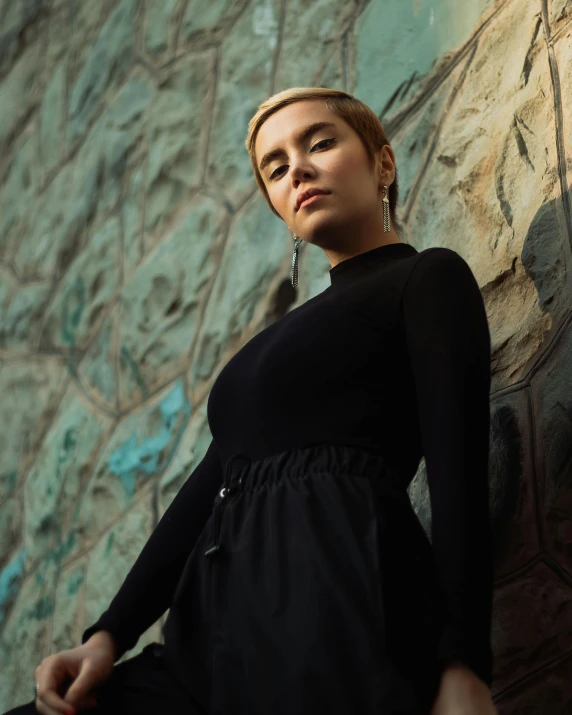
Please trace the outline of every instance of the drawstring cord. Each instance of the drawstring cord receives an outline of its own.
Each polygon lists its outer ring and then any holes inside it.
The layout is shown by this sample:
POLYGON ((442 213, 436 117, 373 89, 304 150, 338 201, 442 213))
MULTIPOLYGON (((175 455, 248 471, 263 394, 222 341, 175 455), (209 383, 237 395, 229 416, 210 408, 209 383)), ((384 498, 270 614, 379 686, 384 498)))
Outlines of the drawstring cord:
POLYGON ((217 496, 215 501, 214 512, 214 544, 206 550, 204 555, 209 557, 217 553, 220 549, 220 529, 222 521, 222 514, 221 514, 223 502, 226 503, 225 497, 235 492, 242 482, 242 477, 240 477, 236 486, 231 488, 230 481, 230 473, 232 464, 235 458, 240 456, 245 457, 250 463, 250 459, 245 455, 241 453, 236 453, 227 462, 225 473, 224 485, 217 496))

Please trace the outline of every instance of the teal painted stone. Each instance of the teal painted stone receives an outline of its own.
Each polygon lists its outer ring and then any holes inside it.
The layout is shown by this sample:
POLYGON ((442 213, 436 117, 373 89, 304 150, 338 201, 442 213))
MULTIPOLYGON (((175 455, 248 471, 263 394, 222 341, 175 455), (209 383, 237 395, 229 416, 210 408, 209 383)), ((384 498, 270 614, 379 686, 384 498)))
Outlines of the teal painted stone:
POLYGON ((141 137, 145 120, 145 111, 152 103, 155 91, 151 79, 144 76, 139 72, 130 78, 103 112, 87 135, 74 161, 74 192, 80 205, 86 207, 83 211, 78 208, 70 209, 77 215, 91 216, 94 221, 98 222, 103 220, 115 206, 120 197, 125 179, 140 162, 144 149, 141 145, 141 137))
POLYGON ((173 14, 179 4, 178 0, 165 0, 160 3, 148 3, 146 10, 144 40, 145 49, 148 54, 154 57, 165 53, 169 45, 172 28, 172 24, 173 14))
MULTIPOLYGON (((294 0, 286 4, 282 41, 275 82, 276 91, 290 87, 315 86, 315 74, 334 44, 338 44, 341 36, 351 22, 356 10, 355 3, 344 0, 319 0, 309 3, 304 0, 294 0)), ((257 35, 268 35, 270 46, 273 47, 274 39, 273 26, 268 22, 264 22, 264 15, 270 15, 271 4, 260 5, 258 10, 259 14, 255 19, 254 30, 257 35)), ((339 80, 336 84, 329 83, 322 86, 344 89, 339 80)))
POLYGON ((0 504, 15 490, 21 463, 36 453, 43 433, 53 418, 53 406, 59 402, 67 381, 65 369, 59 360, 29 358, 5 364, 0 372, 0 394, 5 396, 10 395, 10 399, 0 400, 0 423, 3 427, 0 431, 0 504))
POLYGON ((274 0, 263 5, 250 3, 234 25, 223 43, 219 71, 218 85, 211 132, 216 141, 210 143, 207 170, 207 180, 221 189, 233 204, 237 204, 255 189, 251 165, 244 144, 250 119, 258 106, 271 92, 272 68, 272 47, 277 42, 279 9, 279 4, 274 0), (265 29, 258 34, 253 31, 256 23, 265 29))
POLYGON ((46 303, 52 287, 50 283, 43 281, 42 282, 26 284, 15 292, 0 322, 0 344, 3 348, 14 352, 29 353, 35 349, 46 303))
MULTIPOLYGON (((0 507, 0 570, 4 567, 10 559, 12 552, 16 547, 21 538, 23 529, 23 494, 20 492, 6 499, 0 507)), ((2 602, 2 598, 0 594, 0 606, 2 602)))
POLYGON ((241 9, 242 4, 233 0, 196 0, 188 4, 180 25, 179 34, 179 46, 182 47, 198 39, 215 38, 231 24, 241 9))
POLYGON ((142 396, 184 369, 189 351, 198 330, 202 295, 215 270, 213 249, 225 218, 216 202, 198 194, 189 204, 186 212, 161 244, 137 269, 127 281, 121 293, 119 310, 120 328, 119 339, 121 348, 120 359, 121 403, 123 407, 142 396))
POLYGON ((4 710, 31 701, 30 673, 33 687, 33 671, 50 652, 50 635, 58 570, 57 566, 52 562, 47 561, 40 564, 34 573, 27 574, 17 599, 4 626, 0 642, 0 672, 2 676, 2 686, 0 690, 0 710, 4 710))
POLYGON ((18 286, 18 282, 12 272, 5 266, 0 266, 0 346, 3 347, 2 337, 3 327, 5 323, 7 311, 11 300, 12 295, 16 292, 18 286))
POLYGON ((387 2, 372 2, 367 5, 355 25, 356 45, 356 81, 353 94, 367 103, 381 118, 394 114, 408 102, 419 88, 422 80, 445 54, 460 47, 475 29, 482 14, 493 5, 493 0, 477 0, 467 5, 459 3, 455 0, 441 0, 429 3, 423 2, 405 3, 400 0, 387 0, 387 2))
POLYGON ((331 54, 329 59, 325 64, 321 73, 315 80, 315 86, 338 89, 345 91, 344 86, 343 52, 340 46, 336 51, 331 54))
POLYGON ((80 378, 89 391, 96 396, 99 402, 106 404, 113 409, 117 406, 117 363, 115 332, 115 325, 117 312, 114 308, 111 315, 105 319, 99 330, 92 340, 84 357, 79 364, 78 371, 80 378))
POLYGON ((204 53, 200 55, 190 55, 183 57, 172 66, 168 79, 163 82, 148 112, 148 128, 149 152, 145 212, 145 252, 149 251, 162 237, 164 224, 189 196, 189 188, 198 186, 202 180, 205 133, 208 129, 208 114, 210 106, 209 74, 213 60, 204 53))
POLYGON ((284 267, 289 245, 286 241, 283 222, 272 213, 258 191, 233 220, 223 256, 203 319, 203 330, 191 371, 193 391, 212 374, 220 355, 226 348, 231 339, 241 335, 267 296, 270 283, 277 277, 277 272, 284 267))
MULTIPOLYGON (((85 584, 86 593, 85 610, 85 618, 81 631, 93 624, 107 608, 120 587, 155 526, 154 520, 153 493, 148 491, 141 500, 131 508, 113 529, 103 535, 90 553, 85 584)), ((137 646, 127 653, 122 660, 137 654, 147 643, 161 640, 160 627, 155 623, 141 638, 137 646)))
POLYGON ((79 248, 78 227, 83 224, 90 210, 89 205, 79 199, 77 186, 72 185, 73 164, 69 164, 60 170, 35 202, 29 206, 29 214, 26 220, 26 230, 15 255, 15 263, 21 278, 39 275, 52 278, 64 256, 73 258, 79 248))
POLYGON ((119 81, 131 63, 133 55, 134 20, 137 7, 135 0, 121 0, 103 25, 93 46, 90 50, 81 72, 70 93, 67 136, 69 141, 74 141, 76 137, 84 132, 100 107, 100 103, 104 94, 110 85, 119 81))
POLYGON ((83 623, 81 606, 85 593, 86 562, 74 565, 61 573, 55 595, 55 605, 53 621, 52 642, 51 649, 53 653, 79 646, 81 642, 82 628, 83 623))
POLYGON ((142 113, 152 100, 154 90, 150 79, 134 76, 121 90, 94 125, 71 163, 66 165, 54 178, 34 206, 25 235, 16 253, 16 262, 21 274, 63 274, 84 247, 85 233, 89 233, 94 222, 100 227, 119 198, 124 179, 141 158, 136 149, 140 139, 142 113))
POLYGON ((207 417, 207 398, 195 412, 182 438, 175 456, 162 477, 159 484, 160 517, 204 456, 212 438, 207 417))
MULTIPOLYGON (((26 508, 25 526, 30 560, 33 562, 50 554, 55 555, 54 549, 65 542, 64 536, 75 514, 79 499, 83 493, 96 455, 111 425, 110 418, 89 408, 79 397, 75 389, 70 389, 64 398, 53 423, 46 435, 37 457, 26 479, 26 508)), ((67 556, 65 548, 62 557, 67 556)))
POLYGON ((87 541, 97 536, 114 521, 122 512, 131 507, 141 488, 151 480, 157 479, 168 466, 176 453, 190 416, 191 408, 184 391, 182 380, 177 380, 138 411, 131 414, 118 424, 108 443, 103 449, 81 503, 80 509, 74 521, 74 531, 77 535, 77 549, 85 548, 87 541))
POLYGON ((3 627, 6 614, 18 595, 24 576, 27 552, 25 547, 22 547, 4 564, 0 572, 0 628, 3 627))
POLYGON ((138 166, 134 171, 129 180, 126 191, 121 203, 123 230, 123 269, 124 279, 128 280, 139 264, 143 256, 143 223, 145 192, 144 175, 144 166, 138 166))
POLYGON ((41 157, 43 170, 48 172, 61 161, 65 148, 65 137, 64 133, 65 127, 65 108, 66 62, 62 61, 55 70, 46 88, 40 112, 41 157))
POLYGON ((78 6, 69 2, 69 0, 51 0, 47 20, 47 28, 44 24, 43 31, 48 35, 44 53, 44 67, 47 78, 52 77, 56 68, 64 58, 70 59, 73 54, 72 44, 74 40, 78 43, 80 35, 77 27, 72 29, 73 8, 78 6))
MULTIPOLYGON (((12 260, 17 241, 21 234, 26 223, 30 206, 37 194, 39 178, 37 155, 38 151, 37 139, 32 132, 25 132, 22 136, 14 145, 11 153, 6 151, 5 160, 7 173, 1 185, 0 192, 0 257, 6 261, 12 260)), ((0 96, 2 84, 0 82, 0 96)), ((0 110, 0 123, 2 113, 0 110)))
POLYGON ((0 156, 4 157, 9 154, 9 143, 11 138, 21 127, 23 121, 37 105, 37 91, 42 76, 37 70, 41 64, 42 38, 36 37, 33 43, 25 49, 10 70, 0 83, 0 156))
POLYGON ((41 340, 44 347, 83 347, 93 334, 98 324, 98 317, 104 311, 115 294, 118 284, 119 233, 120 229, 118 219, 113 216, 94 233, 85 249, 73 263, 59 287, 47 314, 41 340))
POLYGON ((0 54, 0 76, 3 77, 7 73, 20 52, 22 47, 22 35, 25 35, 28 45, 35 40, 39 33, 38 26, 45 31, 45 27, 41 21, 45 13, 45 0, 26 0, 26 2, 16 2, 4 3, 1 10, 1 38, 2 50, 0 54))

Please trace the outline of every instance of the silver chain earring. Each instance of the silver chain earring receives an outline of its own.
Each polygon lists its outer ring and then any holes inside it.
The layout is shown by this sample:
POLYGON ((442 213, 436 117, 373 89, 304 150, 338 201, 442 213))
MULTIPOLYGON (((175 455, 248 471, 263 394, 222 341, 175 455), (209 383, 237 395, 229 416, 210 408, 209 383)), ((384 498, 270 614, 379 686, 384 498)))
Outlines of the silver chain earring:
POLYGON ((383 187, 384 192, 383 201, 383 218, 384 232, 390 232, 390 214, 388 192, 388 186, 383 187))
POLYGON ((298 283, 298 258, 299 248, 301 240, 293 234, 294 240, 294 246, 292 260, 291 278, 291 282, 293 287, 297 287, 298 283))

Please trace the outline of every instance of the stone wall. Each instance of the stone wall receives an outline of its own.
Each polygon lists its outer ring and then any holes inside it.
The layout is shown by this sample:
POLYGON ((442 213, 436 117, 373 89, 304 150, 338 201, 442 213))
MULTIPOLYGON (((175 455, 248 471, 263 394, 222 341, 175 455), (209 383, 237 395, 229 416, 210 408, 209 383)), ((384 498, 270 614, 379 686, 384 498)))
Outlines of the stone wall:
MULTIPOLYGON (((343 88, 366 102, 380 116, 397 156, 405 240, 420 250, 439 244, 454 249, 469 262, 485 298, 493 342, 493 370, 490 481, 495 545, 494 694, 500 714, 557 715, 572 711, 572 277, 572 200, 568 183, 572 170, 572 0, 219 0, 4 0, 0 5, 0 596, 0 711, 31 699, 34 668, 46 654, 77 645, 82 631, 105 609, 164 510, 207 449, 206 397, 220 369, 244 343, 269 323, 329 286, 328 264, 321 250, 310 245, 301 253, 299 292, 288 292, 292 237, 259 195, 244 146, 248 120, 265 97, 293 85, 343 88)), ((431 527, 423 462, 409 492, 425 528, 431 527)), ((145 633, 129 657, 160 636, 160 621, 145 633)))

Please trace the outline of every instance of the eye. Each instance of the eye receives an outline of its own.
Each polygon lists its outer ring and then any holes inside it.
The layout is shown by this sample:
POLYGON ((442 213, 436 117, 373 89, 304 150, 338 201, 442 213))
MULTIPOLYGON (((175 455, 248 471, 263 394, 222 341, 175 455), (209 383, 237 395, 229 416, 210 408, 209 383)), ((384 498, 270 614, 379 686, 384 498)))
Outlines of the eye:
MULTIPOLYGON (((313 149, 321 144, 323 144, 326 142, 331 142, 335 141, 335 138, 332 138, 328 139, 322 140, 316 143, 312 148, 313 149)), ((280 166, 270 175, 269 179, 272 180, 276 175, 276 173, 284 166, 280 166)))

